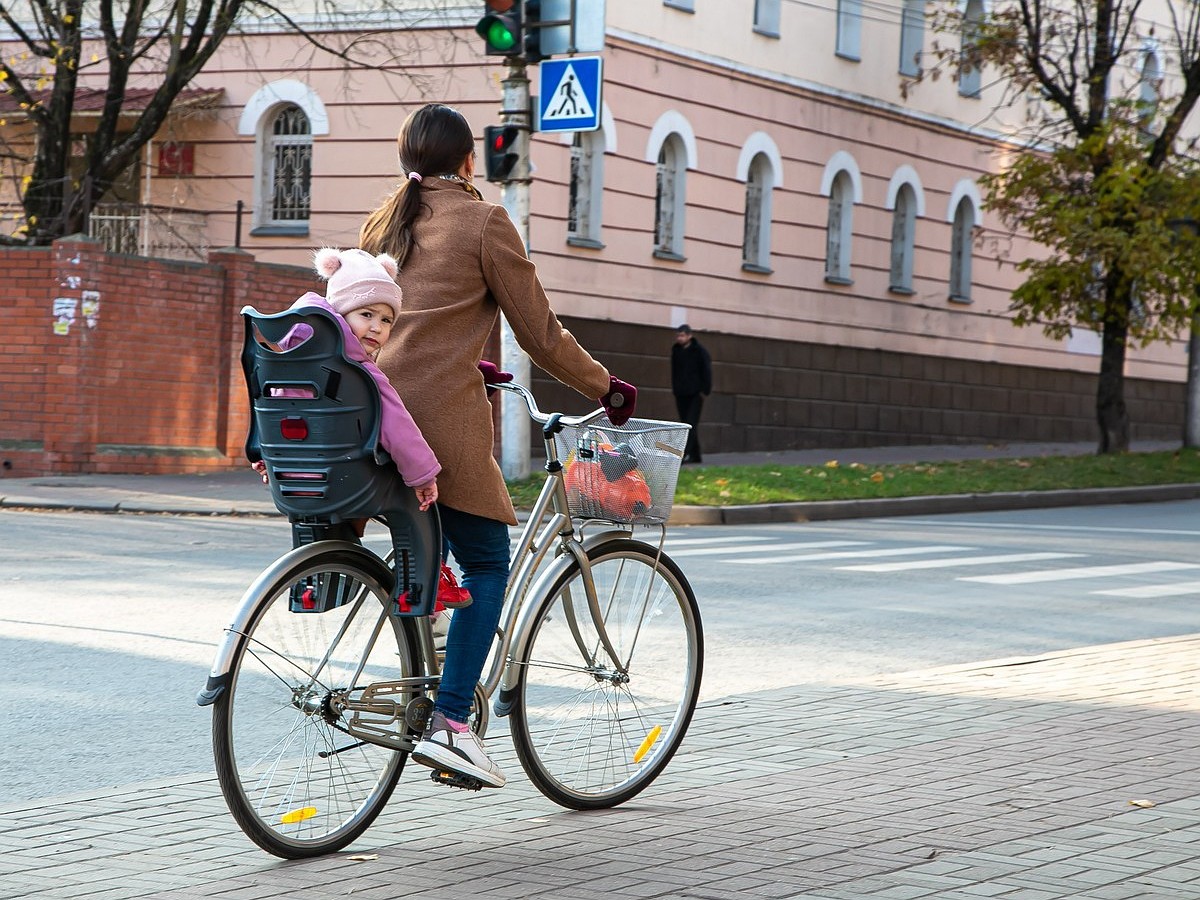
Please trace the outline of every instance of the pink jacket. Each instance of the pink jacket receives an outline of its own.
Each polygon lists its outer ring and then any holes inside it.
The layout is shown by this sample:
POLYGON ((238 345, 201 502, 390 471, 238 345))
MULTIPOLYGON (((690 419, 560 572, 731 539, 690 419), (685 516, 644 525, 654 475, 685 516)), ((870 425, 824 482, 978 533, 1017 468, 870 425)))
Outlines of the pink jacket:
MULTIPOLYGON (((342 330, 346 356, 363 365, 377 385, 381 400, 380 445, 390 454, 406 485, 412 487, 422 486, 433 480, 441 470, 440 464, 392 384, 369 357, 343 317, 334 310, 326 299, 310 291, 297 300, 292 306, 291 310, 302 310, 307 307, 318 307, 334 314, 342 330)), ((313 333, 311 327, 302 323, 291 329, 279 343, 280 350, 287 350, 299 345, 313 333)), ((287 396, 284 389, 277 389, 276 396, 287 396)))

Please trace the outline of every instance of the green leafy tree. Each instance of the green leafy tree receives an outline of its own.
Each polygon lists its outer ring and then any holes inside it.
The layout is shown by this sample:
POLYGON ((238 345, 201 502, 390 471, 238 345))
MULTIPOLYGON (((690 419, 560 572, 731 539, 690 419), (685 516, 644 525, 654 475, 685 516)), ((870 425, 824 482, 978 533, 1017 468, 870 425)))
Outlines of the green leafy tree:
MULTIPOLYGON (((9 34, 0 49, 0 96, 8 107, 0 116, 0 153, 16 176, 24 221, 5 242, 43 244, 62 236, 86 230, 89 214, 162 127, 175 101, 229 36, 247 19, 270 21, 283 30, 304 36, 312 48, 340 58, 346 68, 385 69, 397 67, 399 58, 392 45, 399 29, 376 33, 347 27, 360 12, 394 13, 394 22, 404 22, 405 0, 356 3, 348 14, 333 3, 314 4, 318 25, 301 26, 283 8, 262 0, 124 0, 28 0, 16 3, 0 2, 0 23, 9 34), (74 142, 71 127, 76 101, 84 87, 103 96, 99 114, 85 144, 74 142), (132 87, 152 88, 150 97, 141 91, 136 105, 128 102, 132 87), (72 165, 73 149, 84 154, 72 165)), ((424 19, 431 20, 430 4, 426 2, 424 19)))
POLYGON ((1124 376, 1127 348, 1176 337, 1190 328, 1200 273, 1200 190, 1194 141, 1185 141, 1181 132, 1200 95, 1200 6, 1190 0, 1171 0, 1153 10, 1167 13, 1167 22, 1146 18, 1141 0, 1002 0, 985 19, 968 22, 959 11, 943 9, 935 15, 935 62, 925 77, 976 69, 996 78, 1010 119, 1024 109, 1024 148, 1006 166, 982 179, 986 208, 995 211, 1013 232, 1027 235, 1045 247, 1045 255, 1017 263, 1026 280, 1013 294, 1012 308, 1016 324, 1041 326, 1050 337, 1063 338, 1075 327, 1098 330, 1102 347, 1096 397, 1100 453, 1128 450, 1130 435, 1124 376))

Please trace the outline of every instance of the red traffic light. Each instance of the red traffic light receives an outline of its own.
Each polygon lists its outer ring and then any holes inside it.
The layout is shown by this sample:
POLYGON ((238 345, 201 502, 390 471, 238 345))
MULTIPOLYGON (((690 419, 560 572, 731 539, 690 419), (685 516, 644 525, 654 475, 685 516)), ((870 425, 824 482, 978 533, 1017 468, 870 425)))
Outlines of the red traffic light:
POLYGON ((495 125, 484 127, 485 168, 487 180, 494 182, 505 182, 510 180, 509 176, 519 159, 516 145, 521 129, 515 125, 495 125))

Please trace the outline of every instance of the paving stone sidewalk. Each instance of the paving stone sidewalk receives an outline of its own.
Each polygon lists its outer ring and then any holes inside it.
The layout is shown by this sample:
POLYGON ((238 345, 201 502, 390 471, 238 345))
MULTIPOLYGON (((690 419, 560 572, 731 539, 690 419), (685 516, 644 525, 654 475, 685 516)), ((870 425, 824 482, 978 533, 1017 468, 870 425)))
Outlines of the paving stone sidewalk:
POLYGON ((602 898, 808 898, 812 900, 976 900, 997 897, 1025 900, 1187 900, 1200 897, 1200 695, 1194 674, 1200 634, 890 676, 853 684, 800 686, 751 694, 701 706, 681 752, 654 786, 623 808, 593 813, 566 812, 543 799, 524 778, 502 732, 490 741, 511 778, 507 789, 475 795, 433 786, 419 771, 407 773, 388 810, 354 848, 316 861, 282 862, 258 851, 235 829, 211 774, 0 807, 0 898, 299 900, 484 897, 595 900, 602 898))

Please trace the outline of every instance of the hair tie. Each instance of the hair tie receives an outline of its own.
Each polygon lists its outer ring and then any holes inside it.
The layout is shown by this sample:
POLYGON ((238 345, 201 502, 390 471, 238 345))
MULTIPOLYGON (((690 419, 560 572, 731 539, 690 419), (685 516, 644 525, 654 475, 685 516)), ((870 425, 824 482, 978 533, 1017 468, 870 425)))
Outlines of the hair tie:
POLYGON ((423 180, 422 176, 418 173, 414 171, 408 174, 408 178, 415 181, 419 183, 423 180))

